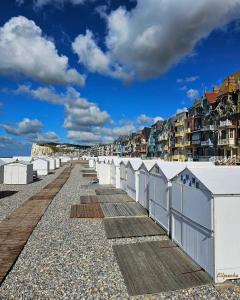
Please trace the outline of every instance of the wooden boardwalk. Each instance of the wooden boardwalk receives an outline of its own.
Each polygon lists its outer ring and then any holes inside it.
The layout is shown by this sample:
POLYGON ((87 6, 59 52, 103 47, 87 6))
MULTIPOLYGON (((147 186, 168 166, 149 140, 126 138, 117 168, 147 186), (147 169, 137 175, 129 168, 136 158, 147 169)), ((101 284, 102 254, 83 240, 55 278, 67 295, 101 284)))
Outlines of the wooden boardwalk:
POLYGON ((61 174, 61 179, 56 178, 52 183, 48 185, 48 188, 45 188, 41 191, 24 202, 21 206, 16 209, 6 218, 0 223, 0 285, 4 279, 7 275, 10 270, 17 259, 28 240, 32 232, 45 212, 51 202, 62 186, 67 180, 70 175, 70 168, 66 168, 61 174), (54 189, 48 189, 52 185, 54 189), (59 180, 61 180, 61 185, 59 185, 59 180))
POLYGON ((145 242, 130 244, 114 245, 113 248, 115 254, 126 285, 130 296, 150 294, 189 288, 210 283, 212 282, 209 276, 197 265, 177 247, 170 241, 164 241, 145 242))
POLYGON ((148 214, 146 210, 138 203, 133 203, 130 202, 126 203, 101 203, 102 210, 104 215, 104 217, 120 217, 139 216, 148 216, 148 214))
POLYGON ((141 237, 145 236, 164 235, 166 234, 166 232, 149 218, 128 217, 128 218, 124 217, 126 218, 105 218, 103 222, 104 222, 104 226, 106 235, 108 239, 119 238, 141 237))
POLYGON ((127 194, 126 191, 122 190, 123 189, 113 188, 97 188, 96 190, 95 188, 95 193, 98 195, 105 195, 120 194, 127 194))
POLYGON ((88 204, 72 205, 71 208, 70 214, 70 218, 103 218, 104 216, 101 207, 99 203, 91 203, 93 204, 88 204))
POLYGON ((80 202, 81 204, 96 203, 121 203, 130 202, 134 202, 134 200, 127 195, 125 194, 116 194, 112 195, 88 195, 80 196, 80 202))

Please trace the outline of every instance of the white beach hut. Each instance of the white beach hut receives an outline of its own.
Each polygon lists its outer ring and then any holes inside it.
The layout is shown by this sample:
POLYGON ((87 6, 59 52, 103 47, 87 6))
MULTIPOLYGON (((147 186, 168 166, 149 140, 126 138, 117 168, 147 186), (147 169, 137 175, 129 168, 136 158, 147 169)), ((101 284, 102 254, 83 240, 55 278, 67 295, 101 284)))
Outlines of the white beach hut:
POLYGON ((31 156, 14 156, 11 158, 15 161, 17 160, 20 161, 31 162, 32 158, 31 156))
POLYGON ((89 168, 94 168, 95 166, 95 158, 94 157, 90 157, 89 160, 89 168))
POLYGON ((127 183, 126 185, 127 177, 127 170, 126 165, 127 167, 128 160, 121 160, 120 163, 120 188, 126 191, 126 189, 127 183))
POLYGON ((136 200, 138 196, 139 186, 139 169, 143 164, 143 169, 144 167, 143 163, 141 159, 130 159, 126 165, 126 191, 130 197, 136 200))
POLYGON ((71 158, 68 156, 62 156, 60 157, 61 159, 61 163, 64 164, 69 162, 70 160, 71 162, 71 158))
POLYGON ((41 158, 37 158, 32 161, 33 166, 33 170, 36 171, 37 171, 38 176, 44 176, 49 174, 50 166, 50 164, 48 160, 41 158))
POLYGON ((99 184, 109 184, 111 183, 110 176, 110 165, 105 163, 104 161, 103 161, 98 164, 97 175, 99 180, 99 184))
POLYGON ((0 159, 0 184, 4 183, 3 182, 4 174, 4 166, 5 162, 4 161, 0 159))
POLYGON ((53 158, 55 159, 56 163, 56 167, 57 169, 61 167, 61 159, 58 157, 53 158))
POLYGON ((56 162, 55 158, 49 157, 47 159, 49 162, 49 169, 51 170, 55 170, 56 168, 56 162))
POLYGON ((16 162, 11 162, 4 165, 4 176, 3 183, 6 184, 27 184, 32 182, 33 180, 33 164, 25 162, 15 161, 16 162))
POLYGON ((172 162, 157 162, 149 171, 149 216, 162 226, 166 230, 168 234, 170 230, 170 198, 171 180, 178 174, 186 168, 186 164, 182 163, 172 162))
POLYGON ((199 168, 195 167, 188 167, 172 180, 172 202, 171 206, 172 224, 172 239, 217 282, 222 282, 227 279, 236 278, 240 278, 240 221, 239 217, 240 205, 240 186, 239 182, 240 176, 240 167, 203 167, 199 168))
POLYGON ((149 172, 158 160, 143 160, 143 165, 142 163, 137 173, 138 178, 136 179, 138 182, 138 189, 136 192, 136 201, 140 203, 142 206, 148 210, 149 210, 149 172))

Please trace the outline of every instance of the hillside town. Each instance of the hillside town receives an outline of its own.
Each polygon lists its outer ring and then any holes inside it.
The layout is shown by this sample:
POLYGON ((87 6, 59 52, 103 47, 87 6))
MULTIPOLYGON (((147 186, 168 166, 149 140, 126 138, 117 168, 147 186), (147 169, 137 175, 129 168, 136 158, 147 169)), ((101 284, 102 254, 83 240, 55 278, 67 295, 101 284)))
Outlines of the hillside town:
POLYGON ((100 144, 95 146, 91 149, 91 153, 95 156, 109 156, 132 157, 150 158, 157 157, 165 160, 180 161, 192 160, 197 161, 207 161, 211 159, 222 159, 237 158, 240 154, 240 125, 239 121, 240 113, 240 71, 225 79, 220 87, 216 87, 211 91, 206 91, 201 98, 196 100, 191 107, 163 121, 158 121, 150 127, 146 127, 138 131, 125 136, 121 136, 111 144, 100 144))

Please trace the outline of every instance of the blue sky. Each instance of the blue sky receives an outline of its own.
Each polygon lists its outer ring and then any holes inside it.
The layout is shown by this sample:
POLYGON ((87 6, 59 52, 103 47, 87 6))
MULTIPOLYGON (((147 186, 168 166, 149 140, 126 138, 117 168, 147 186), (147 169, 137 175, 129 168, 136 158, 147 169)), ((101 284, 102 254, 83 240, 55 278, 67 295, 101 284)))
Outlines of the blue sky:
POLYGON ((201 96, 204 90, 211 90, 213 86, 221 83, 226 76, 239 70, 240 36, 240 0, 211 0, 199 0, 196 4, 189 0, 176 1, 150 0, 127 1, 105 0, 10 0, 0 1, 0 156, 29 153, 32 142, 41 142, 54 141, 85 144, 92 144, 100 142, 110 142, 118 136, 150 125, 158 119, 170 117, 178 110, 190 106, 197 97, 201 96))

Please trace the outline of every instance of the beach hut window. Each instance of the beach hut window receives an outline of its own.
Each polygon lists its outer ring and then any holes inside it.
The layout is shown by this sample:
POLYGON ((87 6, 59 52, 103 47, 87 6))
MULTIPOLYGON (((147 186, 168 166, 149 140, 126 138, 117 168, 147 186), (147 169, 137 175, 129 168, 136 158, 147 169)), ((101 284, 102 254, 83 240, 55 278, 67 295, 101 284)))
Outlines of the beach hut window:
POLYGON ((195 178, 193 176, 192 181, 192 183, 195 184, 195 178))
POLYGON ((196 188, 199 189, 199 182, 196 182, 196 188))

